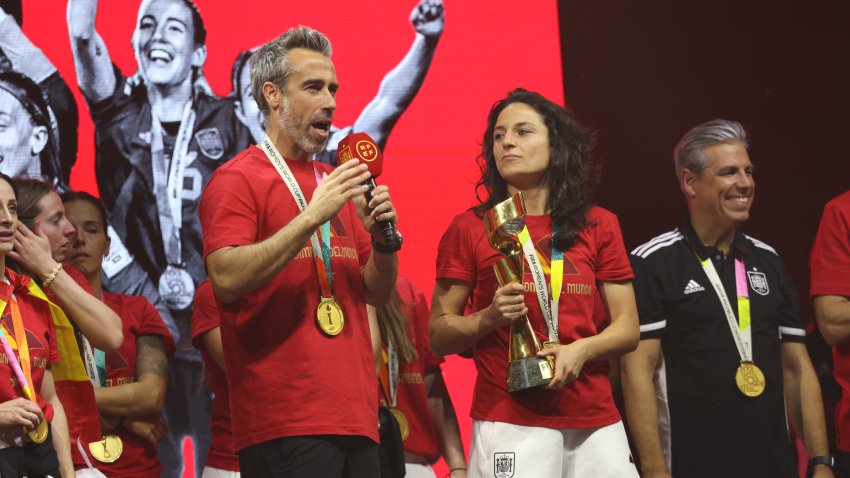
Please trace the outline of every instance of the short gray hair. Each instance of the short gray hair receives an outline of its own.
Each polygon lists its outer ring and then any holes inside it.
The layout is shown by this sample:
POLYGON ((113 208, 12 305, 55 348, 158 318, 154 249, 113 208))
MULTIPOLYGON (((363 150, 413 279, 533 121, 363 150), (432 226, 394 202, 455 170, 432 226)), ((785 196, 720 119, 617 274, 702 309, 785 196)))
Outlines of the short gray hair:
POLYGON ((323 34, 307 26, 301 26, 290 29, 275 39, 263 45, 250 57, 251 92, 265 118, 269 118, 270 110, 263 94, 262 87, 266 82, 272 82, 282 90, 284 89, 291 72, 288 67, 287 60, 289 50, 296 48, 301 48, 315 51, 329 58, 333 52, 329 39, 323 34))
POLYGON ((721 144, 740 143, 744 148, 748 148, 747 133, 741 124, 735 121, 716 119, 702 124, 691 129, 680 139, 673 151, 673 156, 677 178, 680 178, 684 169, 688 169, 699 178, 708 164, 708 160, 704 153, 707 148, 721 144))

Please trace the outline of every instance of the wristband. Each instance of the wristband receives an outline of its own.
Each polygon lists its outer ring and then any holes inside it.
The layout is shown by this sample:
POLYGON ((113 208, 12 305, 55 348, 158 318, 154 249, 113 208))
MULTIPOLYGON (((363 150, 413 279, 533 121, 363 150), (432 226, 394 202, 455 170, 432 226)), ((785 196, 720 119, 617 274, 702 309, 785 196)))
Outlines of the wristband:
POLYGON ((458 468, 453 468, 446 474, 446 478, 450 478, 451 474, 455 472, 456 471, 467 471, 467 468, 465 467, 456 467, 458 468))
POLYGON ((401 248, 402 240, 402 236, 400 232, 395 232, 398 239, 397 245, 388 246, 379 242, 372 238, 372 246, 375 251, 382 254, 389 254, 397 252, 401 248))
POLYGON ((834 457, 827 455, 825 456, 817 456, 810 458, 809 462, 809 466, 812 470, 816 465, 825 465, 833 469, 834 463, 834 457))
POLYGON ((824 465, 832 469, 834 465, 834 457, 827 455, 820 456, 811 457, 808 464, 806 476, 813 476, 816 466, 820 465, 824 465))
POLYGON ((62 269, 63 267, 61 262, 57 262, 57 264, 51 272, 43 282, 43 288, 48 288, 52 283, 55 279, 58 274, 62 269))

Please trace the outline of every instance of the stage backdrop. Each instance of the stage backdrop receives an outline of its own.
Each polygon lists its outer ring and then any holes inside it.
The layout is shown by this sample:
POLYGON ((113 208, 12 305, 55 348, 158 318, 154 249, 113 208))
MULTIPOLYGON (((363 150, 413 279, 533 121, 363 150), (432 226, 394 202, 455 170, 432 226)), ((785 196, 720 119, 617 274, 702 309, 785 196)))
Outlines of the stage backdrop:
MULTIPOLYGON (((433 285, 436 246, 451 218, 475 203, 473 184, 479 174, 475 162, 489 107, 511 89, 520 86, 537 91, 558 102, 564 102, 557 6, 555 1, 531 1, 518 8, 516 2, 496 0, 484 4, 450 0, 445 3, 445 27, 423 86, 390 134, 385 151, 385 173, 377 182, 390 185, 405 240, 400 270, 424 290, 429 299, 433 285)), ((231 65, 240 51, 264 43, 292 26, 308 25, 326 33, 333 43, 335 64, 340 85, 334 125, 349 126, 375 94, 382 79, 407 53, 415 34, 409 19, 415 1, 372 2, 328 1, 318 6, 312 2, 243 0, 239 2, 196 1, 208 31, 205 74, 216 95, 229 95, 231 65)), ((73 92, 79 109, 79 151, 71 176, 71 187, 96 192, 94 173, 94 131, 89 112, 77 86, 66 21, 66 2, 57 0, 23 2, 23 32, 53 62, 73 92)), ((127 77, 138 70, 130 42, 140 1, 112 0, 100 2, 96 24, 113 60, 127 77)), ((468 443, 470 427, 468 414, 475 371, 470 360, 449 357, 443 370, 459 416, 464 443, 468 443)), ((446 471, 441 462, 437 469, 439 477, 446 471)))

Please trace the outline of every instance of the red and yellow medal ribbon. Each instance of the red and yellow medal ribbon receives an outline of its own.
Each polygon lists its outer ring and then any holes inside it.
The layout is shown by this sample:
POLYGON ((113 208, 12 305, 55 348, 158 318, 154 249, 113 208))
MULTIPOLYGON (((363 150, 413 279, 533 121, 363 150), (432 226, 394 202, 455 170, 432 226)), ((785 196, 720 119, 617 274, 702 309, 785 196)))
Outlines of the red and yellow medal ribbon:
POLYGON ((31 363, 25 329, 17 302, 12 297, 7 304, 2 302, 2 307, 0 307, 0 314, 4 310, 6 305, 8 304, 11 312, 14 334, 10 333, 5 324, 0 323, 0 333, 4 343, 3 345, 8 356, 7 359, 10 365, 18 379, 19 385, 25 397, 31 401, 36 402, 36 397, 33 389, 33 385, 31 369, 31 363), (20 361, 15 357, 14 350, 17 349, 20 361))
POLYGON ((25 394, 29 400, 35 401, 35 394, 32 388, 34 386, 32 378, 31 364, 26 333, 19 307, 16 300, 12 298, 9 303, 11 311, 14 333, 15 338, 17 342, 17 348, 20 359, 21 367, 27 383, 21 384, 25 394))

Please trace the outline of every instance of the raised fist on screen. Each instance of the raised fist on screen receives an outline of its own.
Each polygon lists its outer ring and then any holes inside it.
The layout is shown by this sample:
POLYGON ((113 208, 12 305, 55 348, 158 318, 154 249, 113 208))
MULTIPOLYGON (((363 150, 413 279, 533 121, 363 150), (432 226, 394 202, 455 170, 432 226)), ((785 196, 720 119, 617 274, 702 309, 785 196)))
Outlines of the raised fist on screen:
POLYGON ((421 0, 411 13, 410 20, 416 31, 429 38, 439 38, 443 31, 445 19, 444 8, 442 0, 421 0))

